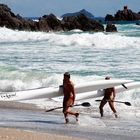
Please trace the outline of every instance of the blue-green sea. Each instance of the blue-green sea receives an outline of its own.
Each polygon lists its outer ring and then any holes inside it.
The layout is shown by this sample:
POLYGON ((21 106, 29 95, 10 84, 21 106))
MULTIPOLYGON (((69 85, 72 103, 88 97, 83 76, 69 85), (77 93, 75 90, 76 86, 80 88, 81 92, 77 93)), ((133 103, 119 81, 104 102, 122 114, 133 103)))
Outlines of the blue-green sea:
POLYGON ((139 81, 140 79, 140 26, 133 24, 117 24, 118 33, 96 32, 98 33, 87 32, 83 32, 79 30, 75 30, 68 32, 56 32, 58 33, 51 32, 47 33, 43 32, 35 32, 21 31, 13 30, 2 27, 0 29, 0 90, 17 90, 52 86, 56 86, 62 83, 63 73, 67 71, 71 73, 74 82, 82 82, 91 81, 104 78, 106 76, 110 76, 113 78, 121 78, 135 80, 139 81))

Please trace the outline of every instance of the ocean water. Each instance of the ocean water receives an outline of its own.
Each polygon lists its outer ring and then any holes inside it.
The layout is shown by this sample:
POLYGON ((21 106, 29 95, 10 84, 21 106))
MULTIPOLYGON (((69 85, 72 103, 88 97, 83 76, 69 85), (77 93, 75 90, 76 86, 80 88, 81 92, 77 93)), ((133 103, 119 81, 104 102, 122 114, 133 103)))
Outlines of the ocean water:
POLYGON ((119 78, 130 79, 140 81, 140 71, 139 73, 140 65, 140 56, 139 58, 140 51, 139 47, 140 43, 140 26, 133 24, 126 24, 124 25, 116 25, 118 29, 118 33, 110 33, 98 32, 100 33, 84 32, 77 30, 66 32, 51 33, 39 32, 17 31, 5 28, 0 28, 0 82, 2 90, 14 90, 27 89, 41 87, 53 86, 57 86, 62 83, 63 73, 67 71, 71 73, 74 82, 80 82, 104 78, 107 74, 113 78, 119 78))
POLYGON ((29 89, 43 87, 57 86, 62 84, 63 76, 63 72, 70 71, 72 79, 74 83, 80 83, 89 81, 93 81, 98 79, 102 79, 106 76, 110 76, 113 78, 129 79, 137 81, 140 81, 140 26, 133 24, 120 24, 116 25, 118 29, 118 33, 110 33, 100 32, 96 33, 88 32, 83 32, 79 30, 75 30, 68 32, 59 32, 55 33, 35 32, 21 31, 13 30, 2 27, 0 29, 0 91, 11 91, 29 89))
MULTIPOLYGON (((56 32, 58 33, 51 32, 47 33, 43 32, 38 32, 20 31, 8 29, 4 27, 0 27, 0 91, 10 91, 30 89, 44 87, 49 87, 53 86, 56 87, 62 84, 63 78, 63 73, 67 71, 71 72, 71 78, 74 83, 80 83, 92 81, 100 79, 104 79, 105 76, 110 76, 113 78, 130 79, 128 80, 140 81, 140 26, 133 24, 117 24, 118 32, 116 33, 96 32, 98 33, 88 32, 84 32, 79 30, 75 30, 67 32, 56 32)), ((136 129, 140 132, 140 89, 135 89, 121 94, 121 93, 117 95, 116 99, 126 101, 132 102, 132 107, 129 107, 123 104, 117 104, 117 109, 121 117, 125 118, 126 115, 134 121, 132 128, 136 129)), ((99 116, 98 107, 99 103, 94 102, 94 98, 89 100, 96 108, 95 115, 93 112, 93 116, 99 116)), ((111 112, 108 108, 105 108, 105 115, 113 116, 111 112)), ((48 101, 49 104, 54 105, 54 102, 48 101)), ((129 122, 127 118, 126 122, 129 122)), ((37 101, 32 101, 35 103, 37 101)))

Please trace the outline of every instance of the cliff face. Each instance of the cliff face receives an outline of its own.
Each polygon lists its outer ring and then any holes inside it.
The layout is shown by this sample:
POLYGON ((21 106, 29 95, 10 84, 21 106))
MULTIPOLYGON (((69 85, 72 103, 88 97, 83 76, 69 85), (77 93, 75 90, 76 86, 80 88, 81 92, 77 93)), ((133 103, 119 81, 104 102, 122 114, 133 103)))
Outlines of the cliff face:
POLYGON ((105 18, 105 21, 123 21, 121 20, 125 21, 129 21, 140 20, 140 12, 138 13, 136 13, 131 10, 126 7, 128 6, 124 6, 124 9, 123 10, 119 10, 115 13, 117 14, 114 14, 114 16, 107 14, 105 18))
POLYGON ((67 31, 75 29, 79 29, 85 31, 104 31, 104 26, 100 23, 92 19, 87 18, 86 16, 82 14, 74 16, 71 16, 67 18, 63 18, 63 20, 62 21, 56 18, 56 16, 52 14, 48 15, 43 15, 45 16, 40 17, 38 22, 30 20, 28 20, 24 18, 19 15, 15 15, 7 5, 1 4, 0 5, 0 26, 2 27, 4 26, 8 28, 21 30, 38 31, 42 31, 46 32, 53 31, 67 31))

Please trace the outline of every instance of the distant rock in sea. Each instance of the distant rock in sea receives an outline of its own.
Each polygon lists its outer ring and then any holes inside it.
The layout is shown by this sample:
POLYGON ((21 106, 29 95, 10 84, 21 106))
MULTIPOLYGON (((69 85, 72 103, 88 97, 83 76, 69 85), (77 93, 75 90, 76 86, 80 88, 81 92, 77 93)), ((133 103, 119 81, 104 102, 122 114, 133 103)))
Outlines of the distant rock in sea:
POLYGON ((106 32, 117 32, 117 28, 114 24, 110 23, 109 22, 106 26, 106 30, 105 28, 106 32))
POLYGON ((125 5, 123 10, 118 10, 114 16, 109 14, 106 15, 105 20, 106 21, 131 21, 140 20, 140 12, 136 13, 134 12, 130 9, 128 9, 127 5, 126 7, 125 5))
POLYGON ((136 25, 140 25, 140 23, 136 23, 136 25))
POLYGON ((80 10, 79 12, 71 13, 67 13, 61 16, 62 18, 72 16, 80 16, 78 15, 83 14, 87 17, 91 19, 94 19, 94 15, 84 9, 80 10))

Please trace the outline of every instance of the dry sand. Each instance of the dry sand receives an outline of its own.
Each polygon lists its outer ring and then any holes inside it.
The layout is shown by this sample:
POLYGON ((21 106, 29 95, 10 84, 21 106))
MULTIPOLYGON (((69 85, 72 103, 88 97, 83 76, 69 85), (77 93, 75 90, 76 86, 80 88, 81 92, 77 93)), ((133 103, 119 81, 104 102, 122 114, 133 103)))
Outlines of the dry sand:
POLYGON ((4 128, 0 128, 0 140, 81 140, 81 137, 80 139, 78 138, 65 136, 53 134, 43 133, 38 132, 34 132, 23 130, 18 129, 4 128))

